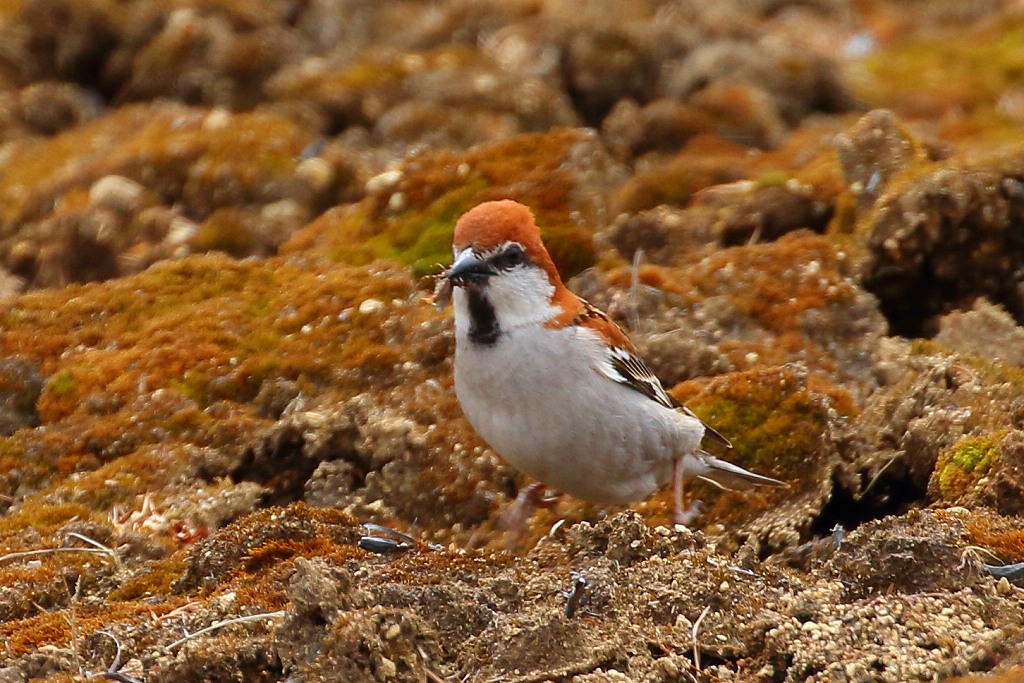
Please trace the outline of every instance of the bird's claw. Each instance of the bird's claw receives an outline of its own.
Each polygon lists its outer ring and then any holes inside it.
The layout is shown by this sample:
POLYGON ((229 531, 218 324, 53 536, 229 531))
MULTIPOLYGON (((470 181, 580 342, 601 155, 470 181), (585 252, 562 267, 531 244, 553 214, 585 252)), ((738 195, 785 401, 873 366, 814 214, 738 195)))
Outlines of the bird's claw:
POLYGON ((538 508, 549 508, 555 505, 558 499, 557 495, 549 494, 545 486, 539 483, 531 483, 520 490, 515 500, 501 515, 499 519, 499 526, 504 529, 516 535, 522 531, 529 519, 538 508))
POLYGON ((672 520, 675 525, 689 526, 697 519, 703 510, 705 504, 700 500, 693 500, 689 505, 682 509, 673 511, 672 520))

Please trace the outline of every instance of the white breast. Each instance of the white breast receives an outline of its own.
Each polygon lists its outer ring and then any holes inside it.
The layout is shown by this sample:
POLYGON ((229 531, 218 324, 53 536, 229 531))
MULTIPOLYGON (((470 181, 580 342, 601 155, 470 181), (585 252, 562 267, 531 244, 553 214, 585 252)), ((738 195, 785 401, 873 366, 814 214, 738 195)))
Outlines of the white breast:
POLYGON ((597 503, 624 503, 644 498, 669 479, 673 460, 698 448, 703 429, 699 421, 666 408, 631 389, 609 379, 596 371, 604 350, 596 335, 584 328, 549 329, 534 325, 504 330, 498 342, 487 347, 471 343, 460 305, 465 312, 464 293, 456 290, 456 329, 455 388, 465 415, 479 435, 509 463, 552 488, 597 503))

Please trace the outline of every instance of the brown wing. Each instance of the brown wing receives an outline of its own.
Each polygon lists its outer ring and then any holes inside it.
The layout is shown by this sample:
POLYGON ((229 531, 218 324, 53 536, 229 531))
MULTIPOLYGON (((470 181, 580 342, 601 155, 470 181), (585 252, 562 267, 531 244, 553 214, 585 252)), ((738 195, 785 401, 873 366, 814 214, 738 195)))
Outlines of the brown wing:
MULTIPOLYGON (((674 399, 664 388, 660 381, 637 354, 634 347, 618 326, 603 312, 581 299, 582 307, 568 324, 587 328, 600 336, 608 343, 610 351, 607 367, 600 370, 611 379, 640 393, 670 409, 678 410, 691 417, 700 420, 691 410, 674 399)), ((732 448, 731 442, 715 430, 705 424, 705 437, 718 444, 727 448, 732 448)))

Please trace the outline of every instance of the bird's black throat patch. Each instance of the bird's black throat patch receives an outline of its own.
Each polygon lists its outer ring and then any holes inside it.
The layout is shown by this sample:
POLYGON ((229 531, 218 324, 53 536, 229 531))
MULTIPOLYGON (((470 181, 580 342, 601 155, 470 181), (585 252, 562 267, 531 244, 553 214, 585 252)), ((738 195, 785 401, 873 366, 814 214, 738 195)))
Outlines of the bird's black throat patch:
POLYGON ((467 290, 470 319, 469 339, 474 343, 485 346, 490 346, 496 343, 501 333, 493 305, 484 293, 476 289, 471 288, 467 290))

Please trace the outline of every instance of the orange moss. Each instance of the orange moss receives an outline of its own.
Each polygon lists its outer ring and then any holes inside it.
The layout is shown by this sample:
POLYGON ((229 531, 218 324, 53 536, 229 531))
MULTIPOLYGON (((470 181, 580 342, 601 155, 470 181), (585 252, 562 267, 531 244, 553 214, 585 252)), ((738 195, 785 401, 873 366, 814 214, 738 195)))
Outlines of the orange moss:
POLYGON ((384 338, 370 316, 354 314, 341 321, 338 314, 372 296, 387 300, 408 295, 409 279, 395 271, 372 271, 338 268, 323 272, 299 261, 239 262, 213 256, 162 264, 141 275, 104 284, 74 287, 56 292, 39 292, 20 298, 16 308, 0 313, 0 349, 7 353, 23 353, 38 358, 49 378, 38 404, 43 423, 59 420, 81 410, 83 401, 98 392, 117 405, 136 395, 140 383, 148 389, 190 387, 189 398, 246 400, 271 371, 294 378, 300 375, 323 375, 349 359, 361 359, 378 350, 384 338), (63 354, 70 347, 75 353, 63 354))
POLYGON ((221 552, 226 555, 237 555, 237 566, 230 570, 241 575, 257 574, 281 562, 299 556, 313 556, 342 546, 353 547, 350 543, 343 543, 338 539, 355 539, 358 535, 356 521, 346 512, 331 508, 315 508, 302 503, 294 503, 284 508, 270 508, 259 510, 230 524, 205 541, 211 553, 221 552))
MULTIPOLYGON (((0 489, 23 493, 39 487, 54 474, 67 475, 75 472, 80 477, 87 471, 156 443, 164 443, 155 469, 135 471, 132 459, 109 467, 104 474, 114 478, 120 486, 109 487, 105 478, 89 477, 78 486, 64 487, 63 493, 79 496, 91 506, 125 502, 147 485, 161 486, 166 482, 158 475, 171 476, 179 473, 166 467, 185 464, 178 456, 187 457, 187 452, 165 442, 172 437, 177 441, 199 445, 211 445, 224 440, 217 434, 231 425, 225 420, 211 423, 208 417, 193 405, 174 411, 161 412, 151 403, 133 406, 137 410, 123 409, 109 414, 92 416, 76 413, 38 432, 19 432, 0 444, 0 489)), ((141 456, 140 462, 148 465, 149 456, 141 456)))
MULTIPOLYGON (((407 551, 383 555, 364 550, 352 543, 339 541, 327 536, 321 528, 315 535, 303 538, 274 538, 249 550, 240 563, 216 589, 216 593, 251 589, 257 594, 268 594, 267 586, 273 584, 285 584, 291 573, 294 559, 298 557, 320 557, 340 566, 362 565, 373 562, 378 581, 393 581, 407 585, 431 585, 449 582, 464 577, 479 576, 482 570, 491 571, 508 565, 514 557, 506 552, 469 552, 458 554, 431 551, 424 542, 407 551)), ((315 509, 297 506, 289 509, 304 512, 315 509)))
POLYGON ((8 564, 0 569, 0 585, 11 588, 21 585, 34 585, 45 584, 63 577, 58 568, 52 566, 28 567, 16 564, 8 564))
MULTIPOLYGON (((193 550, 190 565, 197 561, 195 553, 212 563, 198 577, 194 566, 187 566, 176 589, 194 595, 198 592, 207 597, 232 592, 239 604, 256 606, 262 609, 280 609, 287 601, 286 588, 293 571, 293 562, 296 557, 322 557, 343 566, 364 560, 367 554, 355 546, 359 533, 356 522, 346 513, 336 509, 312 508, 300 502, 284 508, 272 508, 257 511, 226 526, 193 550)), ((178 568, 168 566, 159 574, 169 576, 178 568)), ((132 594, 145 586, 147 580, 141 576, 140 584, 132 589, 132 594)))
POLYGON ((364 560, 365 553, 352 545, 338 543, 322 536, 299 540, 289 540, 275 539, 253 550, 242 560, 242 564, 226 574, 220 582, 207 594, 210 598, 231 593, 238 604, 264 611, 271 611, 285 608, 288 604, 287 588, 294 571, 294 561, 297 557, 320 558, 341 567, 364 560))
POLYGON ((315 537, 306 539, 272 539, 266 543, 249 551, 248 555, 244 559, 239 571, 250 574, 258 574, 281 562, 299 557, 325 557, 334 556, 340 552, 344 555, 350 555, 351 546, 340 546, 329 538, 315 537))
POLYGON ((1024 678, 1024 666, 1015 666, 1006 670, 999 674, 994 674, 986 673, 978 675, 970 675, 953 679, 948 679, 946 683, 1020 683, 1024 678))
POLYGON ((615 195, 612 204, 612 215, 623 212, 632 213, 663 204, 685 206, 698 191, 714 185, 729 183, 748 177, 749 161, 746 148, 722 140, 714 136, 702 136, 693 140, 678 154, 668 161, 636 175, 629 179, 615 195))
POLYGON ((192 240, 191 246, 195 252, 218 251, 237 257, 243 257, 251 253, 254 239, 248 228, 249 218, 244 210, 234 207, 227 207, 214 211, 200 226, 192 240))
POLYGON ((766 328, 778 334, 802 331, 805 324, 800 315, 807 311, 846 307, 858 296, 858 287, 845 276, 850 266, 828 238, 804 232, 786 234, 774 243, 724 249, 705 259, 700 266, 690 270, 693 282, 702 297, 719 293, 725 278, 732 284, 725 293, 731 304, 740 311, 756 319, 766 328))
POLYGON ((595 259, 590 227, 573 214, 580 209, 574 200, 577 179, 565 166, 576 146, 589 142, 586 134, 573 130, 556 130, 548 133, 519 135, 506 142, 481 147, 462 153, 442 151, 411 158, 401 170, 403 178, 394 190, 401 193, 405 208, 393 214, 386 206, 391 195, 369 198, 356 205, 331 210, 292 237, 282 248, 283 253, 311 250, 330 258, 358 264, 377 258, 391 258, 411 266, 416 277, 438 271, 437 264, 450 261, 451 236, 457 217, 481 201, 511 197, 531 207, 553 259, 567 277, 593 264, 595 259))
POLYGON ((104 175, 119 174, 145 181, 149 188, 165 195, 169 202, 186 198, 193 212, 208 213, 221 206, 281 198, 282 183, 290 182, 303 147, 309 142, 310 134, 285 117, 257 112, 233 115, 228 128, 204 127, 208 111, 174 104, 159 103, 116 108, 96 121, 77 126, 52 138, 15 144, 0 180, 0 230, 10 230, 30 219, 43 216, 58 197, 70 195, 86 198, 82 191, 104 175), (231 187, 225 187, 224 178, 232 178, 231 187))
POLYGON ((45 493, 27 498, 22 506, 27 509, 38 499, 62 499, 86 506, 92 510, 109 510, 113 505, 132 506, 140 495, 160 491, 188 472, 189 454, 185 451, 162 446, 144 448, 105 464, 90 472, 82 473, 71 481, 64 481, 48 489, 45 493))
POLYGON ((1021 130, 1022 105, 1018 94, 1024 86, 1024 41, 1024 26, 1018 16, 942 31, 931 31, 927 37, 897 40, 874 51, 863 59, 848 64, 844 80, 858 98, 871 107, 887 107, 909 119, 930 119, 935 121, 934 132, 939 137, 953 142, 1002 146, 1024 142, 1021 130))
POLYGON ((108 598, 112 601, 125 601, 130 602, 152 597, 158 597, 165 598, 171 594, 173 582, 183 574, 186 565, 185 561, 187 550, 183 549, 171 556, 148 563, 134 575, 111 592, 108 598))
MULTIPOLYGON (((69 646, 71 637, 70 614, 67 608, 23 619, 0 623, 0 641, 5 643, 7 655, 16 657, 34 652, 44 645, 52 645, 64 648, 69 646)), ((80 633, 92 633, 96 631, 110 629, 120 623, 137 622, 166 613, 178 605, 167 603, 154 605, 140 602, 132 603, 124 602, 96 606, 81 604, 75 606, 74 620, 80 633)))
POLYGON ((384 51, 346 63, 339 69, 328 68, 301 70, 292 77, 274 84, 270 92, 276 99, 312 101, 328 106, 333 105, 337 106, 360 100, 371 92, 385 93, 399 86, 401 79, 418 72, 451 69, 460 65, 478 62, 481 58, 477 51, 458 45, 445 45, 433 51, 414 54, 384 51))
POLYGON ((850 127, 856 120, 856 116, 837 116, 824 119, 802 122, 800 127, 791 132, 778 148, 754 156, 751 160, 751 172, 761 174, 773 171, 783 171, 799 183, 813 188, 813 195, 821 201, 833 203, 844 189, 846 185, 833 143, 834 136, 850 127))
MULTIPOLYGON (((832 419, 853 416, 858 412, 853 398, 846 390, 813 375, 803 378, 784 367, 767 367, 722 375, 709 380, 689 380, 674 387, 670 392, 707 423, 733 442, 734 449, 716 454, 750 471, 778 479, 790 485, 791 489, 763 488, 748 492, 730 492, 699 482, 688 484, 689 495, 710 504, 700 519, 732 525, 820 483, 822 469, 833 454, 828 439, 832 419)), ((638 509, 657 523, 670 524, 672 493, 669 486, 638 509)))
POLYGON ((817 200, 832 204, 844 189, 845 183, 835 150, 831 143, 833 136, 852 123, 854 119, 836 118, 806 123, 790 133, 776 149, 761 151, 734 144, 714 135, 703 135, 694 138, 675 156, 633 176, 615 195, 612 213, 624 211, 633 212, 664 204, 683 206, 699 201, 700 191, 745 179, 756 180, 759 186, 782 184, 791 179, 803 186, 810 186, 810 191, 817 200))
POLYGON ((233 575, 231 579, 219 586, 210 596, 213 597, 230 593, 234 598, 233 604, 235 609, 249 609, 259 612, 265 612, 285 609, 289 603, 287 591, 288 583, 294 572, 293 561, 286 561, 274 565, 259 575, 233 575))
POLYGON ((401 345, 408 328, 382 325, 391 312, 359 313, 360 303, 372 297, 389 309, 395 300, 408 307, 402 318, 412 324, 436 315, 429 307, 407 304, 413 284, 405 272, 385 266, 357 269, 299 257, 239 262, 218 255, 161 263, 142 274, 105 283, 34 292, 19 298, 0 313, 0 355, 23 354, 33 359, 47 378, 36 407, 43 427, 0 439, 0 493, 21 497, 55 476, 86 472, 111 462, 109 467, 57 492, 83 502, 82 513, 108 512, 111 505, 163 486, 173 470, 162 467, 187 453, 167 443, 237 447, 239 434, 250 433, 258 419, 250 402, 267 379, 295 380, 307 393, 329 386, 342 397, 364 389, 370 381, 379 389, 396 380, 392 368, 412 353, 401 345), (216 403, 222 406, 215 416, 204 409, 216 403), (117 459, 141 450, 139 454, 116 465, 117 459), (159 452, 143 448, 156 443, 164 444, 159 452), (351 370, 340 380, 338 372, 351 370))
MULTIPOLYGON (((687 307, 712 298, 726 302, 739 324, 749 324, 744 317, 773 334, 772 344, 739 342, 726 340, 719 343, 720 350, 741 367, 746 366, 745 356, 752 352, 757 354, 760 365, 780 365, 798 358, 814 357, 815 369, 831 372, 836 369, 828 345, 834 342, 832 327, 839 326, 862 294, 853 274, 853 259, 830 238, 803 231, 786 234, 775 242, 723 249, 684 269, 645 265, 639 271, 640 282, 672 295, 669 305, 687 307)), ((608 273, 609 282, 620 287, 630 287, 632 268, 621 266, 608 273)))
POLYGON ((991 550, 1003 563, 1014 563, 1024 561, 1024 529, 1019 520, 999 516, 986 512, 971 515, 965 526, 970 543, 991 550))
POLYGON ((804 379, 785 368, 759 368, 751 371, 730 373, 707 381, 691 380, 678 385, 671 391, 676 398, 682 400, 707 423, 725 435, 733 442, 734 449, 729 455, 729 460, 756 472, 790 481, 816 482, 819 473, 810 465, 821 459, 832 414, 849 418, 857 413, 855 402, 847 391, 813 375, 804 379))
POLYGON ((48 610, 67 601, 68 589, 65 579, 65 567, 56 562, 43 561, 39 566, 27 566, 26 562, 31 559, 40 560, 52 559, 57 556, 39 556, 22 560, 8 560, 0 565, 0 585, 4 588, 3 599, 0 603, 0 620, 8 621, 25 617, 43 610, 48 610))
MULTIPOLYGON (((12 480, 25 478, 23 474, 19 472, 19 468, 26 468, 25 449, 19 438, 13 437, 0 437, 0 473, 4 473, 3 478, 10 488, 6 493, 12 493, 17 487, 17 482, 12 480)), ((4 492, 3 488, 0 488, 0 492, 4 492)))
MULTIPOLYGON (((681 297, 690 305, 696 301, 691 283, 688 279, 681 275, 680 269, 676 268, 650 264, 642 264, 636 272, 636 277, 639 284, 681 297)), ((631 264, 618 263, 611 267, 606 276, 608 283, 613 286, 624 289, 631 287, 634 274, 631 264)))
POLYGON ((14 17, 22 10, 22 0, 0 0, 0 17, 14 17))
POLYGON ((844 192, 837 197, 834 210, 833 216, 828 225, 827 233, 834 236, 846 236, 853 235, 856 231, 858 218, 855 201, 852 195, 848 192, 844 192))
POLYGON ((87 521, 103 523, 104 517, 78 503, 66 503, 52 504, 40 503, 14 513, 9 513, 0 519, 0 551, 7 552, 38 549, 44 547, 53 547, 48 543, 30 548, 25 547, 23 537, 24 531, 31 529, 43 538, 50 538, 59 529, 71 521, 87 521))

